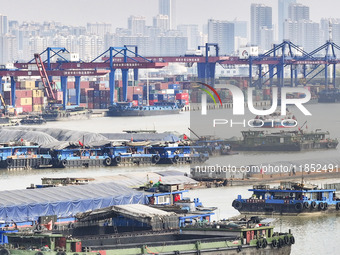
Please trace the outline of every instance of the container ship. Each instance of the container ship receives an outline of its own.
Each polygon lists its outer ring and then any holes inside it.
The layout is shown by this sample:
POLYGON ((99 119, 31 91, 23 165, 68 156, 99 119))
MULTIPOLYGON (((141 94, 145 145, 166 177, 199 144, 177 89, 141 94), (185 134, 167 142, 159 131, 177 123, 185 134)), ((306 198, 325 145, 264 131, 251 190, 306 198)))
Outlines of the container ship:
POLYGON ((179 114, 180 110, 182 109, 184 105, 170 102, 164 102, 162 103, 154 103, 154 105, 139 106, 135 106, 134 107, 132 103, 116 103, 113 105, 109 107, 109 111, 107 113, 108 116, 118 116, 122 117, 139 116, 147 116, 160 115, 179 114))

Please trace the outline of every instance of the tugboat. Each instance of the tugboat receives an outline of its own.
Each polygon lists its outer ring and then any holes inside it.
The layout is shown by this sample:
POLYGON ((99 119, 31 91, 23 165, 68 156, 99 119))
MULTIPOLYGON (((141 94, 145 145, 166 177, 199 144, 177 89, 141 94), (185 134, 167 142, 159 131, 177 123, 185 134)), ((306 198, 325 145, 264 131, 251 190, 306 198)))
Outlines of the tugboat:
POLYGON ((338 140, 329 138, 329 132, 323 132, 318 129, 314 132, 307 132, 300 129, 295 131, 282 131, 273 133, 269 133, 262 131, 241 131, 243 138, 242 140, 228 140, 234 150, 249 151, 297 151, 319 149, 335 149, 338 144, 338 140))
POLYGON ((19 124, 24 125, 36 125, 45 124, 46 122, 47 121, 40 116, 27 116, 19 122, 21 123, 19 124))
POLYGON ((152 106, 146 105, 148 106, 133 106, 131 102, 126 102, 128 103, 116 103, 109 107, 109 111, 107 113, 108 116, 119 117, 143 116, 163 115, 174 114, 179 114, 180 110, 182 109, 184 105, 176 104, 178 103, 167 102, 162 103, 160 102, 156 103, 152 106))
POLYGON ((250 198, 244 198, 240 195, 233 201, 232 206, 242 214, 251 214, 270 215, 274 214, 283 215, 294 215, 316 213, 340 212, 340 199, 335 197, 335 189, 319 189, 316 185, 312 185, 300 183, 282 182, 279 187, 270 188, 269 185, 254 185, 253 188, 248 190, 254 193, 250 198))

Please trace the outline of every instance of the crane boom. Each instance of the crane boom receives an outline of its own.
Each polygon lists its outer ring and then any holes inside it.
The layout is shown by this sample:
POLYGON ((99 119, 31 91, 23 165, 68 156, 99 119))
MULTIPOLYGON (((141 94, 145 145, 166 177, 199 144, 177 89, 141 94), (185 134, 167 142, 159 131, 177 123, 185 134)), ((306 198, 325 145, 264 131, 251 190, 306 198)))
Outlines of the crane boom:
POLYGON ((43 83, 46 95, 49 100, 55 100, 56 98, 54 93, 45 68, 43 62, 42 62, 40 54, 36 53, 34 56, 38 69, 41 78, 43 83))

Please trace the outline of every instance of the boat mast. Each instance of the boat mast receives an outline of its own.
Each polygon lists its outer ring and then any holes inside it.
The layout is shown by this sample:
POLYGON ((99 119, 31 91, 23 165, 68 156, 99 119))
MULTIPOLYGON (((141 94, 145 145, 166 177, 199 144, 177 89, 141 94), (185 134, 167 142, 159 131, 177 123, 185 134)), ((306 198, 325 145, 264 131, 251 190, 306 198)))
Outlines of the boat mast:
POLYGON ((147 90, 146 88, 147 97, 146 102, 147 100, 146 104, 147 102, 147 106, 149 106, 149 71, 147 70, 146 74, 146 78, 147 84, 146 82, 147 90))

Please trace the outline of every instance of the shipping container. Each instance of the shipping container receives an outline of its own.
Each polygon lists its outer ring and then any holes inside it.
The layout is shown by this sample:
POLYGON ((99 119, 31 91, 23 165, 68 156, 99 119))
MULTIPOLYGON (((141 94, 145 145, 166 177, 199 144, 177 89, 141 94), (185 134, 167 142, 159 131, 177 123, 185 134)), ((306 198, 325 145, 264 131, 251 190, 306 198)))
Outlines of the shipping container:
POLYGON ((155 105, 153 104, 159 101, 157 100, 149 100, 149 105, 155 105))
POLYGON ((44 101, 43 97, 33 97, 33 105, 43 105, 44 101))
POLYGON ((35 88, 35 80, 22 80, 24 81, 20 81, 20 88, 22 89, 26 89, 31 90, 35 88))
POLYGON ((32 90, 32 96, 35 97, 44 97, 44 91, 43 90, 35 89, 36 90, 32 90))
POLYGON ((23 112, 32 112, 33 108, 32 110, 32 105, 23 105, 21 106, 23 110, 23 112))
POLYGON ((34 113, 35 112, 41 112, 43 110, 43 106, 41 105, 33 105, 32 109, 34 113))
POLYGON ((178 84, 169 84, 168 87, 168 89, 171 89, 178 90, 182 87, 178 84))
POLYGON ((28 106, 28 105, 32 106, 32 97, 29 97, 25 98, 20 98, 21 102, 20 100, 21 103, 21 106, 28 106))
POLYGON ((176 100, 183 99, 189 100, 189 94, 187 93, 179 93, 177 94, 176 95, 176 100))
POLYGON ((15 94, 16 96, 16 98, 23 98, 32 97, 33 93, 32 90, 16 90, 15 94))

